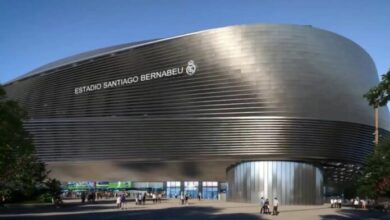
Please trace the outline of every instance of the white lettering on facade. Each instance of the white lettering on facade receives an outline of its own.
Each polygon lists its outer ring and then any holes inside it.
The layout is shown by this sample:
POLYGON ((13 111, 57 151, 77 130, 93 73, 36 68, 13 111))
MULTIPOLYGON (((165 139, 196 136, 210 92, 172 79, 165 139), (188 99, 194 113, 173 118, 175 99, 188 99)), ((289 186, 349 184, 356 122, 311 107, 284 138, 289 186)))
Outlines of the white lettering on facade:
MULTIPOLYGON (((190 67, 180 66, 182 67, 178 67, 167 69, 165 70, 132 76, 125 78, 102 82, 85 86, 82 86, 74 88, 74 94, 77 95, 79 94, 91 92, 103 89, 115 88, 118 87, 131 85, 140 82, 146 81, 168 77, 175 76, 183 74, 185 68, 188 75, 188 68, 190 67)), ((196 70, 196 67, 193 60, 189 61, 189 65, 191 61, 192 68, 193 68, 194 65, 195 69, 193 69, 194 74, 196 70)))

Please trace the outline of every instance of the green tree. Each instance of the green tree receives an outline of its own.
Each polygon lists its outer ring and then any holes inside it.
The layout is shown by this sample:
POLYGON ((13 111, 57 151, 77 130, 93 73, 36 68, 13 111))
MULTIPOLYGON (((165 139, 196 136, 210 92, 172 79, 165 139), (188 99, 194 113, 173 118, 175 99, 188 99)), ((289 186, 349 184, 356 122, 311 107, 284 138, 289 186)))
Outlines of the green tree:
POLYGON ((359 195, 368 197, 372 198, 376 198, 382 196, 390 196, 390 140, 384 140, 374 147, 376 148, 372 154, 368 158, 367 163, 364 169, 362 174, 359 179, 358 190, 359 195))
POLYGON ((28 199, 34 196, 38 188, 43 186, 43 182, 47 175, 45 168, 45 164, 39 161, 35 155, 35 149, 31 138, 23 126, 23 120, 27 119, 27 114, 19 105, 16 101, 7 99, 5 91, 0 84, 0 198, 4 197, 8 200, 14 201, 19 200, 28 199))
POLYGON ((375 108, 387 105, 387 104, 390 99, 390 69, 386 74, 382 75, 382 79, 377 86, 375 86, 369 89, 369 90, 365 95, 364 93, 364 98, 368 101, 369 105, 375 108))
MULTIPOLYGON (((386 140, 377 144, 374 148, 374 150, 367 160, 367 163, 363 171, 363 174, 359 177, 359 181, 358 192, 360 195, 375 198, 379 196, 390 196, 390 140, 386 140)), ((386 74, 382 75, 382 79, 377 86, 370 89, 364 96, 368 102, 370 106, 372 106, 376 109, 387 104, 390 99, 390 69, 386 74)))
POLYGON ((61 202, 62 201, 61 196, 62 190, 60 181, 56 180, 58 179, 53 179, 49 178, 44 182, 44 188, 42 188, 41 193, 41 194, 38 199, 41 202, 51 202, 55 204, 55 205, 59 205, 61 202))
POLYGON ((48 179, 45 183, 47 190, 47 191, 53 199, 53 200, 57 200, 60 199, 61 191, 61 182, 56 179, 48 179))

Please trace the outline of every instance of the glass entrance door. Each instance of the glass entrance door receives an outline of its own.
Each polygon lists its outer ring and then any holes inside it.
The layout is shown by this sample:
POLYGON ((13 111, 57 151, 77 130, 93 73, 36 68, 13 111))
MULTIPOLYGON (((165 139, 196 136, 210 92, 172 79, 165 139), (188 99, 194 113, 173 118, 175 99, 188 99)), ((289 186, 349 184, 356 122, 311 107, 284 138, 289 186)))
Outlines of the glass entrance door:
POLYGON ((202 183, 202 195, 203 199, 217 199, 218 197, 218 182, 205 181, 203 182, 202 183))
POLYGON ((199 182, 197 181, 185 181, 184 184, 184 188, 185 194, 188 194, 190 198, 197 198, 198 192, 199 182))
POLYGON ((177 198, 179 197, 181 192, 180 191, 180 185, 181 187, 180 181, 168 181, 167 184, 167 197, 170 198, 177 198))

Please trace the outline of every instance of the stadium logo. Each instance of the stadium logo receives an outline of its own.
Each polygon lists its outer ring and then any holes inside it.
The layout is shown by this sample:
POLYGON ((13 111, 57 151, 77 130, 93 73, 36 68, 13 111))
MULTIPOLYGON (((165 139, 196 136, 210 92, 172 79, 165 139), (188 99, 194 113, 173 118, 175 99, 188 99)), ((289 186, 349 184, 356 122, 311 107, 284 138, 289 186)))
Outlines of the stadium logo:
POLYGON ((186 71, 187 75, 191 76, 195 74, 197 67, 193 60, 189 60, 191 61, 188 61, 188 66, 187 64, 186 71))

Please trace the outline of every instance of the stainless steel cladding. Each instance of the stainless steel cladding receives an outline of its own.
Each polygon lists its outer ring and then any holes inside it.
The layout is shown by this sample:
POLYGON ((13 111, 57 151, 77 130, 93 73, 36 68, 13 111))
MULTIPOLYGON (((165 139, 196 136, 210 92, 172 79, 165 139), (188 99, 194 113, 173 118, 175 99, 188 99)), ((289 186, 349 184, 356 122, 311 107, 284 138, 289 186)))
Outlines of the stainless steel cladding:
MULTIPOLYGON (((28 111, 30 119, 24 124, 34 137, 39 157, 50 164, 94 161, 161 162, 173 161, 190 162, 206 172, 223 166, 209 166, 211 161, 227 163, 225 167, 243 161, 270 160, 307 162, 328 170, 334 173, 344 165, 355 167, 362 163, 372 148, 373 112, 361 96, 379 80, 374 64, 368 54, 355 43, 336 34, 309 26, 287 25, 244 25, 213 29, 175 37, 117 46, 98 50, 67 58, 41 67, 7 84, 6 89, 10 97, 19 100, 28 111)), ((64 166, 60 169, 62 174, 76 178, 91 178, 92 172, 77 172, 64 166)), ((382 135, 387 135, 388 111, 382 108, 380 124, 382 135)), ((194 178, 202 178, 204 172, 193 172, 194 178)), ((338 178, 342 180, 345 172, 339 172, 338 178)), ((102 173, 101 179, 107 177, 102 173)))
POLYGON ((278 198, 279 202, 284 205, 299 204, 321 204, 323 201, 322 195, 323 185, 323 175, 321 169, 310 164, 304 163, 280 161, 263 161, 259 162, 244 162, 228 170, 227 175, 229 186, 228 197, 230 200, 237 201, 259 203, 260 198, 269 199, 271 203, 275 197, 278 198))

